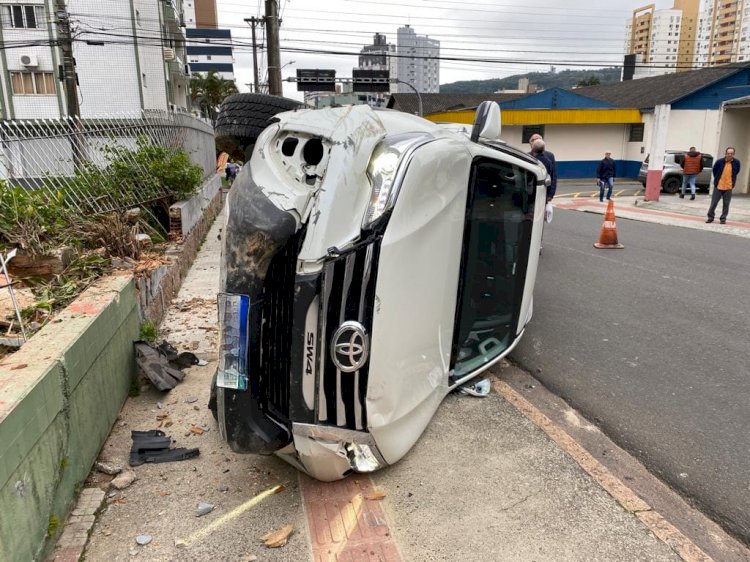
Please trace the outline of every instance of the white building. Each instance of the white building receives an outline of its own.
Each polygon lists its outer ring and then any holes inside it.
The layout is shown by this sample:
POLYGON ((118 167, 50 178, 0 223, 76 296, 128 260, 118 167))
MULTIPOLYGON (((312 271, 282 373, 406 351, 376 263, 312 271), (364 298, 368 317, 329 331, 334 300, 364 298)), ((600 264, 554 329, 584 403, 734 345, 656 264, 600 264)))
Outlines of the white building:
POLYGON ((625 50, 626 54, 636 53, 641 55, 635 69, 634 79, 677 72, 682 18, 682 10, 676 9, 662 9, 649 12, 647 37, 643 40, 634 39, 638 35, 633 33, 633 26, 643 25, 641 20, 635 17, 626 21, 626 35, 625 50), (634 40, 638 40, 638 44, 633 44, 634 40))
MULTIPOLYGON (((439 93, 439 70, 440 42, 425 36, 419 35, 409 26, 398 28, 396 49, 397 59, 397 79, 410 84, 420 92, 425 93, 439 93)), ((399 83, 396 90, 400 93, 406 93, 414 91, 406 85, 399 83)))
POLYGON ((233 46, 231 30, 218 28, 218 18, 215 0, 183 0, 187 42, 187 54, 191 72, 204 74, 214 70, 222 79, 235 81, 234 67, 233 46))
MULTIPOLYGON (((69 17, 74 34, 73 53, 76 63, 81 117, 146 110, 188 109, 188 80, 185 55, 185 37, 181 27, 181 0, 68 0, 67 5, 69 17)), ((58 118, 68 114, 63 87, 59 74, 61 54, 56 18, 55 0, 0 0, 0 41, 5 45, 25 45, 11 49, 5 49, 0 57, 0 117, 12 119, 58 118)))

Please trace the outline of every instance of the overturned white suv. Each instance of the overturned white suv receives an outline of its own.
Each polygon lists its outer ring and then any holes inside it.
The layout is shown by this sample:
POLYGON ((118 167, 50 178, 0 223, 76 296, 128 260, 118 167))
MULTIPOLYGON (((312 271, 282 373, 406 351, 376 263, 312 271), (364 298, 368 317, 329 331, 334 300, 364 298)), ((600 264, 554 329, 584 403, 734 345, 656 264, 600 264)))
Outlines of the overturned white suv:
POLYGON ((360 106, 285 112, 258 136, 249 165, 244 166, 228 195, 219 300, 220 358, 214 389, 216 412, 222 434, 235 452, 274 453, 320 481, 341 479, 351 472, 369 472, 396 462, 415 444, 447 393, 474 378, 513 349, 529 321, 542 232, 546 171, 537 161, 499 141, 500 114, 496 103, 481 104, 472 132, 456 125, 443 126, 403 113, 360 106))

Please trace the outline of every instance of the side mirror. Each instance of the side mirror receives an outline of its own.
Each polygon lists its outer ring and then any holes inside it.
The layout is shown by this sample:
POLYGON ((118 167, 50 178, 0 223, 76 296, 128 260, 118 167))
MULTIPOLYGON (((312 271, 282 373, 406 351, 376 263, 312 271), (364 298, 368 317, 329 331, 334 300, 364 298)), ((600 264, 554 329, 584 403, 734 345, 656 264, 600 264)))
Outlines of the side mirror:
POLYGON ((476 111, 471 136, 472 142, 477 142, 481 137, 490 140, 496 140, 500 138, 501 128, 501 111, 499 106, 496 102, 488 101, 484 101, 478 107, 476 111))

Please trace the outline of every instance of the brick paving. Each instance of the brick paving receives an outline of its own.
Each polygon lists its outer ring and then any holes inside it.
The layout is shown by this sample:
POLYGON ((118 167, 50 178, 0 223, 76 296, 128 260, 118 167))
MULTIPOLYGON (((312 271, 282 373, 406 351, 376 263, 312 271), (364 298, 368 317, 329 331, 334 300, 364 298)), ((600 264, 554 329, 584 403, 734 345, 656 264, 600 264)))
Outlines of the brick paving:
POLYGON ((318 482, 304 475, 300 475, 300 485, 308 523, 314 562, 401 562, 401 557, 391 534, 387 519, 379 500, 366 499, 376 491, 369 477, 365 475, 353 475, 341 481, 329 483, 318 482))
POLYGON ((57 543, 53 556, 53 562, 77 562, 80 558, 86 545, 89 534, 95 522, 95 515, 104 500, 105 492, 97 488, 86 488, 81 492, 75 508, 67 520, 61 536, 57 543))

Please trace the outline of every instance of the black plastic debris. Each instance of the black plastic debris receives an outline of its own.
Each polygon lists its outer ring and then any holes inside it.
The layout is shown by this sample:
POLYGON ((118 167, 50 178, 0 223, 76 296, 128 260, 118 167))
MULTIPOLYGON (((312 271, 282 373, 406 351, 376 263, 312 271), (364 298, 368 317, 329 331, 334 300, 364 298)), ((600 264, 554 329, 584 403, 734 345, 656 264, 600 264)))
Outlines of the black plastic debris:
POLYGON ((184 369, 196 365, 205 364, 193 352, 184 352, 178 353, 177 349, 167 341, 164 341, 159 344, 158 349, 160 353, 165 356, 172 366, 180 369, 184 369))
POLYGON ((161 354, 159 350, 147 342, 139 341, 134 343, 136 354, 136 362, 142 373, 147 376, 158 390, 163 391, 169 390, 173 388, 184 379, 184 373, 175 367, 171 366, 167 358, 161 354))
POLYGON ((199 448, 188 449, 186 448, 178 448, 170 449, 171 441, 170 437, 160 430, 149 430, 147 431, 132 431, 131 435, 133 443, 131 449, 129 463, 132 466, 138 466, 145 463, 160 463, 177 461, 190 459, 199 456, 199 448))

